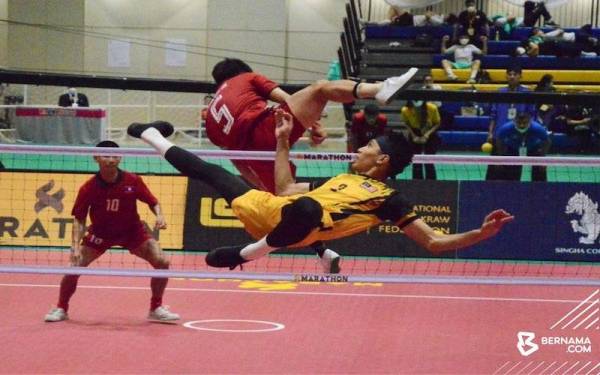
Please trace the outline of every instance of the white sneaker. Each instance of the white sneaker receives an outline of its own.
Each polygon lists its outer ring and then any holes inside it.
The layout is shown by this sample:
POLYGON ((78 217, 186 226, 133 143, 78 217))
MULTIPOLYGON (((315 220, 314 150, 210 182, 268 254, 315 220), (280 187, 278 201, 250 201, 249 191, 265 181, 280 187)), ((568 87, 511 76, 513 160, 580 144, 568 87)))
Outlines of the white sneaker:
POLYGON ((154 310, 149 312, 147 319, 153 321, 169 322, 170 321, 179 320, 180 316, 177 314, 169 311, 168 307, 164 306, 160 306, 154 310))
POLYGON ((383 82, 383 86, 381 90, 375 95, 375 99, 382 105, 388 104, 391 100, 394 95, 399 90, 417 73, 418 69, 413 67, 409 69, 406 73, 400 76, 395 77, 391 77, 387 79, 383 82))
POLYGON ((341 270, 340 265, 341 256, 333 250, 327 249, 323 253, 323 257, 320 257, 319 260, 323 268, 324 273, 333 274, 340 273, 341 270))
POLYGON ((47 322, 57 322, 61 321, 68 320, 68 315, 66 311, 62 308, 53 308, 49 313, 45 315, 44 321, 47 322))

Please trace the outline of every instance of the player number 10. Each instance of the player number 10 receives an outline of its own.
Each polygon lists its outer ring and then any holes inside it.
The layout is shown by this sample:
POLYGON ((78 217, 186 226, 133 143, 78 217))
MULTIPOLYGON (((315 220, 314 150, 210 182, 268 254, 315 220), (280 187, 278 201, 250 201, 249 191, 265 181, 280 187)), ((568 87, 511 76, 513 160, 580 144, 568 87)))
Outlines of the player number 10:
POLYGON ((117 212, 119 209, 119 199, 107 199, 107 204, 106 211, 110 211, 117 212))

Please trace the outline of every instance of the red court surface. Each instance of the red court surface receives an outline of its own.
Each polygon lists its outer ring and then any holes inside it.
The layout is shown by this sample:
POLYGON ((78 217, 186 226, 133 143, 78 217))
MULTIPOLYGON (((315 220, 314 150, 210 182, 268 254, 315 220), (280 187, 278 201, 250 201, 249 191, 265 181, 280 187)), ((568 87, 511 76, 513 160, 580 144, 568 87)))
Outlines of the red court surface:
POLYGON ((151 323, 145 320, 150 295, 148 278, 128 278, 83 276, 72 302, 69 322, 43 323, 43 316, 57 300, 59 275, 32 276, 0 274, 0 302, 4 313, 0 325, 0 373, 349 373, 480 374, 600 374, 600 331, 598 327, 598 289, 593 287, 569 287, 384 284, 342 284, 217 280, 171 280, 164 302, 183 317, 179 325, 151 323), (539 347, 526 357, 517 350, 518 332, 534 333, 533 343, 539 347), (275 323, 226 322, 196 323, 202 330, 186 328, 183 323, 200 320, 255 320, 275 323), (571 343, 547 345, 541 341, 548 337, 561 337, 571 343), (268 330, 264 332, 223 332, 227 330, 268 330))

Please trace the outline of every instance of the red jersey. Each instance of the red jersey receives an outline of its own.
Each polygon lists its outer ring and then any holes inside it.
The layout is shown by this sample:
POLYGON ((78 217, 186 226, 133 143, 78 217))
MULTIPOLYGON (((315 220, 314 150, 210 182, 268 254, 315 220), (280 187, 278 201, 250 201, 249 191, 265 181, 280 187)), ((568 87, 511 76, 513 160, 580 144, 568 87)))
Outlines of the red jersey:
POLYGON ((120 238, 133 232, 141 223, 136 204, 137 199, 151 206, 158 205, 158 201, 138 175, 120 170, 116 183, 109 184, 103 181, 98 173, 86 182, 80 188, 71 214, 78 220, 84 221, 89 211, 91 221, 90 231, 104 238, 120 238))
POLYGON ((276 88, 278 84, 261 75, 254 73, 244 73, 227 80, 220 86, 208 107, 208 115, 206 121, 206 129, 208 137, 214 144, 220 147, 230 149, 244 149, 255 124, 260 117, 268 115, 267 106, 267 101, 272 90, 276 88))

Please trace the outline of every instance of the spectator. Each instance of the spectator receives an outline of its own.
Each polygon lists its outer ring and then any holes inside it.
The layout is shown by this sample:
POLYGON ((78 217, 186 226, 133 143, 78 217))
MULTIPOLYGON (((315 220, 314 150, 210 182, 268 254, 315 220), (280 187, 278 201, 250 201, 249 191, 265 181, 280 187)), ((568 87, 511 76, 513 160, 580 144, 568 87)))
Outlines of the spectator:
POLYGON ((577 140, 577 147, 576 152, 581 154, 593 152, 593 137, 592 122, 593 120, 592 111, 588 108, 580 106, 570 106, 566 112, 567 134, 577 140))
MULTIPOLYGON (((442 90, 442 86, 434 82, 432 75, 428 74, 424 76, 424 77, 422 89, 431 90, 442 90)), ((442 102, 441 101, 437 101, 433 102, 433 101, 430 103, 437 105, 438 109, 442 106, 442 102)))
POLYGON ((449 48, 445 47, 449 39, 449 36, 444 36, 442 40, 441 51, 442 54, 454 54, 454 62, 447 59, 442 59, 442 66, 450 80, 457 80, 458 78, 453 72, 452 68, 459 69, 471 69, 470 77, 466 82, 472 84, 476 83, 476 78, 482 62, 474 57, 475 54, 480 55, 487 53, 487 37, 481 35, 481 40, 483 44, 483 51, 474 45, 469 43, 469 36, 465 34, 460 36, 458 45, 454 45, 449 48))
POLYGON ((386 124, 387 126, 387 117, 383 114, 380 113, 380 108, 374 104, 368 104, 359 112, 353 115, 350 130, 348 146, 348 152, 357 152, 359 148, 363 147, 372 139, 384 135, 386 124))
MULTIPOLYGON (((406 124, 409 131, 409 138, 413 144, 415 153, 436 154, 441 144, 441 140, 437 134, 441 121, 437 106, 431 103, 420 101, 414 101, 410 100, 401 110, 401 119, 406 124)), ((425 164, 425 179, 436 180, 436 175, 435 166, 432 164, 425 164)), ((423 179, 423 165, 414 163, 413 166, 413 179, 423 179)))
POLYGON ((444 23, 444 19, 442 15, 436 15, 431 11, 427 11, 422 15, 414 15, 409 12, 405 10, 394 6, 390 6, 388 13, 388 18, 390 23, 396 26, 419 26, 417 27, 433 26, 433 27, 442 25, 444 23))
MULTIPOLYGON (((496 124, 502 125, 512 121, 516 118, 517 113, 528 112, 531 118, 535 118, 535 106, 531 104, 519 103, 520 104, 510 103, 495 103, 491 106, 490 113, 491 120, 488 131, 487 142, 495 146, 491 151, 491 155, 498 155, 494 140, 496 135, 496 124)), ((506 70, 506 74, 508 86, 498 89, 499 92, 532 92, 529 88, 520 84, 522 72, 521 68, 517 66, 513 66, 506 70)), ((490 165, 487 170, 486 179, 492 179, 496 174, 495 170, 500 166, 490 165)))
POLYGON ((78 93, 76 89, 72 87, 67 89, 67 93, 60 95, 58 105, 62 107, 89 107, 89 103, 88 99, 86 95, 82 93, 78 93))
POLYGON ((560 28, 547 33, 538 28, 533 28, 530 36, 527 40, 523 42, 521 46, 516 48, 516 55, 519 56, 526 54, 531 57, 536 57, 540 55, 571 56, 580 56, 584 48, 584 45, 574 45, 577 39, 577 34, 574 32, 566 32, 560 28))
POLYGON ((453 41, 456 41, 458 35, 462 35, 464 34, 468 35, 472 44, 477 44, 481 41, 480 37, 485 36, 489 38, 489 27, 487 15, 482 11, 477 9, 475 0, 466 0, 465 4, 467 8, 458 15, 458 22, 454 27, 453 41))
POLYGON ((537 24, 541 17, 545 18, 544 19, 544 26, 559 27, 559 25, 553 21, 551 15, 546 8, 543 1, 524 1, 524 14, 523 25, 527 27, 533 27, 537 24))
MULTIPOLYGON (((550 125, 557 112, 558 108, 551 104, 541 104, 536 107, 537 117, 537 121, 544 125, 548 130, 550 127, 550 125)), ((540 92, 551 93, 556 92, 556 88, 554 87, 553 76, 550 74, 545 74, 540 80, 536 86, 534 92, 540 92)))
MULTIPOLYGON (((528 112, 535 119, 535 106, 531 104, 519 103, 520 104, 508 103, 496 103, 491 106, 491 119, 489 128, 487 141, 492 143, 497 124, 504 124, 515 119, 517 113, 522 112, 528 112)), ((508 86, 497 89, 500 92, 532 92, 529 88, 520 84, 522 73, 521 67, 515 66, 506 69, 506 75, 508 86)))
MULTIPOLYGON (((550 144, 549 136, 547 131, 542 125, 532 120, 530 112, 519 112, 515 118, 500 127, 497 132, 494 147, 496 151, 496 155, 509 156, 545 156, 549 148, 550 144)), ((521 178, 522 166, 508 165, 499 165, 492 169, 492 173, 488 174, 487 180, 512 180, 519 181, 521 178)), ((532 166, 532 181, 547 181, 546 166, 532 166)))
POLYGON ((513 16, 496 15, 491 18, 496 30, 496 40, 507 40, 512 38, 512 34, 515 29, 522 25, 522 18, 518 18, 513 16))

